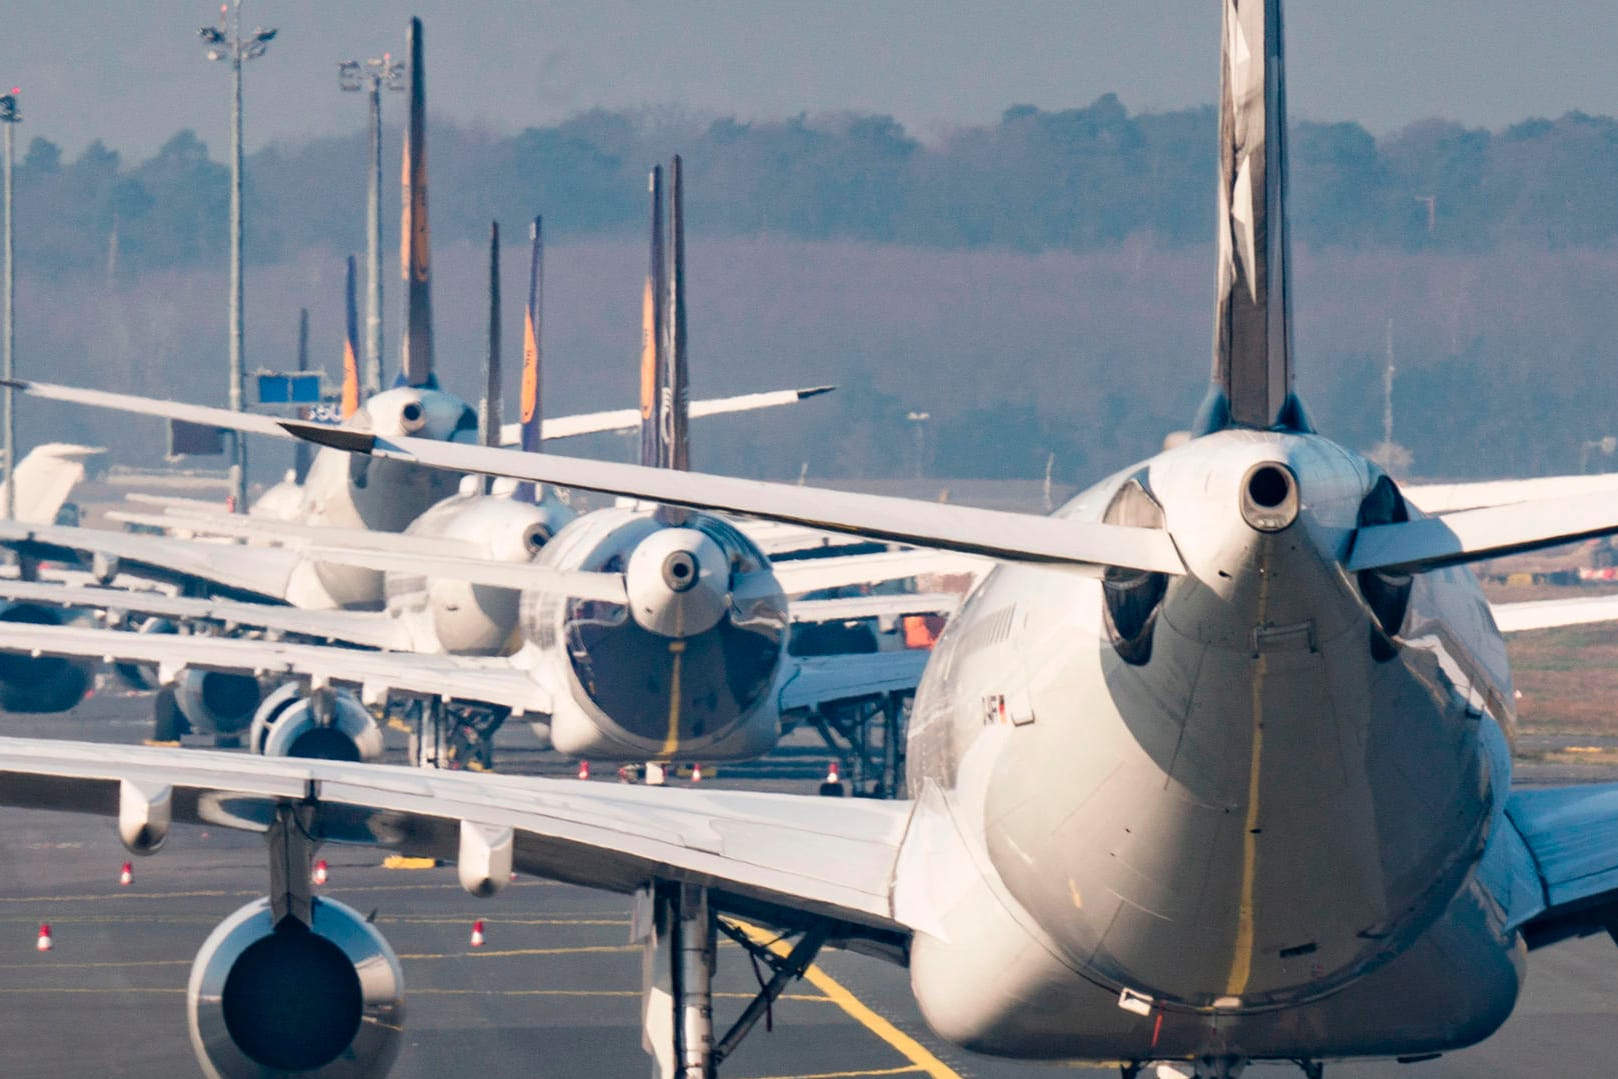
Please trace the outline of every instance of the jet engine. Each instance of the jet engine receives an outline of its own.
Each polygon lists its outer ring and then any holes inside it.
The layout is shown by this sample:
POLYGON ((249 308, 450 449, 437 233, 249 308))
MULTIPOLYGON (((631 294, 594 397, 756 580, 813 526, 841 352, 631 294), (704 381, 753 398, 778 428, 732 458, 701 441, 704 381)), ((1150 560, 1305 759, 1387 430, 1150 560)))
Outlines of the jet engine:
POLYGON ((324 698, 305 695, 297 683, 286 683, 265 697, 254 714, 249 732, 248 745, 252 751, 266 756, 373 762, 382 759, 383 733, 370 713, 355 695, 346 690, 324 691, 324 698))
MULTIPOLYGON (((519 638, 519 590, 425 575, 418 572, 393 571, 386 575, 387 607, 398 616, 422 609, 431 624, 434 637, 446 652, 463 655, 496 655, 511 652, 519 638)), ((451 541, 463 555, 499 562, 526 563, 533 560, 552 536, 573 517, 572 510, 550 499, 537 505, 481 494, 481 485, 475 477, 459 494, 432 507, 406 529, 406 535, 451 541)))
POLYGON ((247 730, 263 697, 259 681, 251 675, 229 672, 185 668, 175 683, 175 702, 196 733, 213 733, 217 737, 234 738, 247 730))
MULTIPOLYGON (((75 658, 15 653, 0 655, 0 707, 7 711, 26 713, 45 713, 66 711, 76 706, 90 689, 92 680, 92 665, 87 661, 75 658)), ((63 625, 75 620, 78 615, 66 609, 17 602, 0 610, 0 621, 39 625, 63 625)))
POLYGON ((385 1075, 401 1048, 404 1008, 402 971, 396 955, 381 934, 352 908, 328 898, 314 898, 309 926, 290 915, 274 923, 268 898, 249 903, 222 922, 203 944, 193 964, 187 994, 188 1023, 194 1051, 204 1073, 214 1079, 243 1079, 293 1073, 313 1079, 357 1079, 385 1075))

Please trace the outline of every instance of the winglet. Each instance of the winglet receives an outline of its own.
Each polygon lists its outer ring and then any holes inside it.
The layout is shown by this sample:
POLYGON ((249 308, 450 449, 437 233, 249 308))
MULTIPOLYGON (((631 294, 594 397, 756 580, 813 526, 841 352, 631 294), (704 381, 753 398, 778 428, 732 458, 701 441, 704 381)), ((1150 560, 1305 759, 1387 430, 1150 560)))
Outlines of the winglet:
POLYGON ((1223 0, 1218 211, 1218 280, 1212 385, 1193 428, 1199 435, 1230 426, 1307 430, 1309 425, 1293 391, 1293 378, 1286 200, 1287 167, 1285 94, 1281 0, 1223 0))

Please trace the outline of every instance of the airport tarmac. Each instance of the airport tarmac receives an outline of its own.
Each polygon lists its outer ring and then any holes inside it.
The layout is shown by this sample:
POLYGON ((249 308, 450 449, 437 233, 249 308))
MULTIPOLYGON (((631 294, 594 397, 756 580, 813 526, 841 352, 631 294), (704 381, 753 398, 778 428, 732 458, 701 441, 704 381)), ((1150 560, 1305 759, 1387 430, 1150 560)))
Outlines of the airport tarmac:
MULTIPOLYGON (((125 887, 116 880, 125 855, 106 820, 62 814, 0 810, 0 1077, 124 1076, 157 1079, 196 1074, 186 1029, 184 991, 195 950, 220 919, 261 893, 266 877, 261 842, 253 835, 179 826, 162 854, 134 862, 135 880, 125 887), (41 955, 34 945, 40 922, 50 922, 56 947, 41 955)), ((398 871, 380 868, 381 854, 359 848, 327 848, 331 880, 321 891, 375 916, 403 963, 407 988, 406 1034, 395 1077, 434 1077, 450 1074, 617 1077, 649 1074, 639 1037, 640 952, 628 944, 628 902, 622 897, 524 879, 488 901, 465 895, 448 869, 398 871), (484 918, 489 940, 480 950, 468 946, 471 923, 484 918)), ((927 1030, 911 1000, 904 971, 874 959, 833 952, 775 1008, 775 1031, 755 1030, 721 1073, 729 1079, 889 1076, 994 1079, 1056 1074, 1114 1076, 1117 1070, 1012 1063, 979 1057, 943 1043, 927 1030)), ((1485 1044, 1426 1063, 1332 1065, 1335 1076, 1423 1079, 1538 1075, 1547 1069, 1585 1070, 1618 1058, 1618 970, 1612 941, 1602 937, 1565 944, 1530 957, 1528 989, 1507 1027, 1485 1044)), ((0 733, 136 742, 146 734, 146 700, 99 695, 70 717, 0 716, 0 733)), ((715 1025, 723 1030, 750 998, 755 976, 741 949, 726 944, 721 953, 715 1025)), ((801 754, 755 772, 764 785, 814 787, 798 774, 814 771, 801 754)), ((739 767, 724 771, 721 784, 755 782, 739 767)), ((1293 1067, 1261 1066, 1252 1075, 1298 1075, 1293 1067)))

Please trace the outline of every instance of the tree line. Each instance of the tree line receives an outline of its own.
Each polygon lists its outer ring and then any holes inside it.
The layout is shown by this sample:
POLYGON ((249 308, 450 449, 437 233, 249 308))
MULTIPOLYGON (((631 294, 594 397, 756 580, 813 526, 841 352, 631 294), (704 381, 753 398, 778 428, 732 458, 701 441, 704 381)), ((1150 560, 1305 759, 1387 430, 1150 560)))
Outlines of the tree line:
MULTIPOLYGON (((964 126, 924 142, 886 116, 844 115, 749 122, 656 112, 594 111, 508 136, 435 120, 429 138, 435 234, 451 241, 479 238, 492 217, 515 222, 543 211, 551 234, 566 239, 627 236, 644 226, 644 168, 676 151, 685 155, 692 233, 1032 252, 1101 250, 1138 236, 1170 249, 1206 243, 1212 231, 1216 120, 1212 107, 1132 114, 1111 94, 1086 107, 1054 111, 1016 105, 992 125, 964 126)), ((1355 123, 1296 123, 1290 144, 1294 238, 1304 248, 1453 253, 1602 246, 1618 235, 1618 205, 1610 181, 1618 172, 1618 119, 1575 112, 1488 132, 1435 118, 1377 139, 1355 123)), ((16 169, 18 264, 39 275, 106 274, 111 280, 148 271, 223 265, 229 170, 192 131, 180 131, 147 160, 132 161, 98 141, 70 161, 47 138, 33 138, 16 169)), ((312 248, 362 249, 365 135, 357 134, 266 146, 246 160, 247 258, 260 264, 279 262, 312 248)), ((389 166, 384 189, 396 208, 398 192, 389 166)), ((397 130, 389 132, 388 160, 397 160, 397 130)))

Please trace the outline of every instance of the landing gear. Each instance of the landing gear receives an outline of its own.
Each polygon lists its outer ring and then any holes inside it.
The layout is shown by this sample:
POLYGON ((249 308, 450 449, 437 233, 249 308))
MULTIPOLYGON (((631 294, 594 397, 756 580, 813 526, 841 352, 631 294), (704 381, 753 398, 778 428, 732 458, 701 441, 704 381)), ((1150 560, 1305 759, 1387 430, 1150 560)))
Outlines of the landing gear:
POLYGON ((418 767, 450 769, 493 770, 493 737, 509 715, 506 709, 447 702, 434 698, 408 705, 409 752, 412 763, 418 767))
MULTIPOLYGON (((836 706, 810 716, 810 721, 830 750, 844 761, 847 781, 856 797, 895 798, 903 792, 905 780, 905 737, 910 699, 910 693, 890 693, 836 706)), ((841 794, 823 788, 821 794, 841 794)))
POLYGON ((191 726, 177 705, 173 686, 163 686, 157 690, 153 698, 153 729, 150 743, 158 745, 178 745, 183 735, 191 732, 191 726))
POLYGON ((643 944, 643 1046, 653 1061, 654 1079, 714 1079, 720 1064, 730 1056, 762 1017, 770 1029, 773 1004, 790 984, 802 976, 827 938, 825 930, 817 925, 803 932, 789 949, 782 942, 785 938, 761 941, 742 926, 718 919, 711 907, 706 888, 660 881, 637 892, 632 923, 632 940, 643 944), (714 1040, 712 984, 719 932, 741 946, 751 956, 761 988, 724 1035, 714 1040), (772 972, 767 981, 762 970, 772 972))

